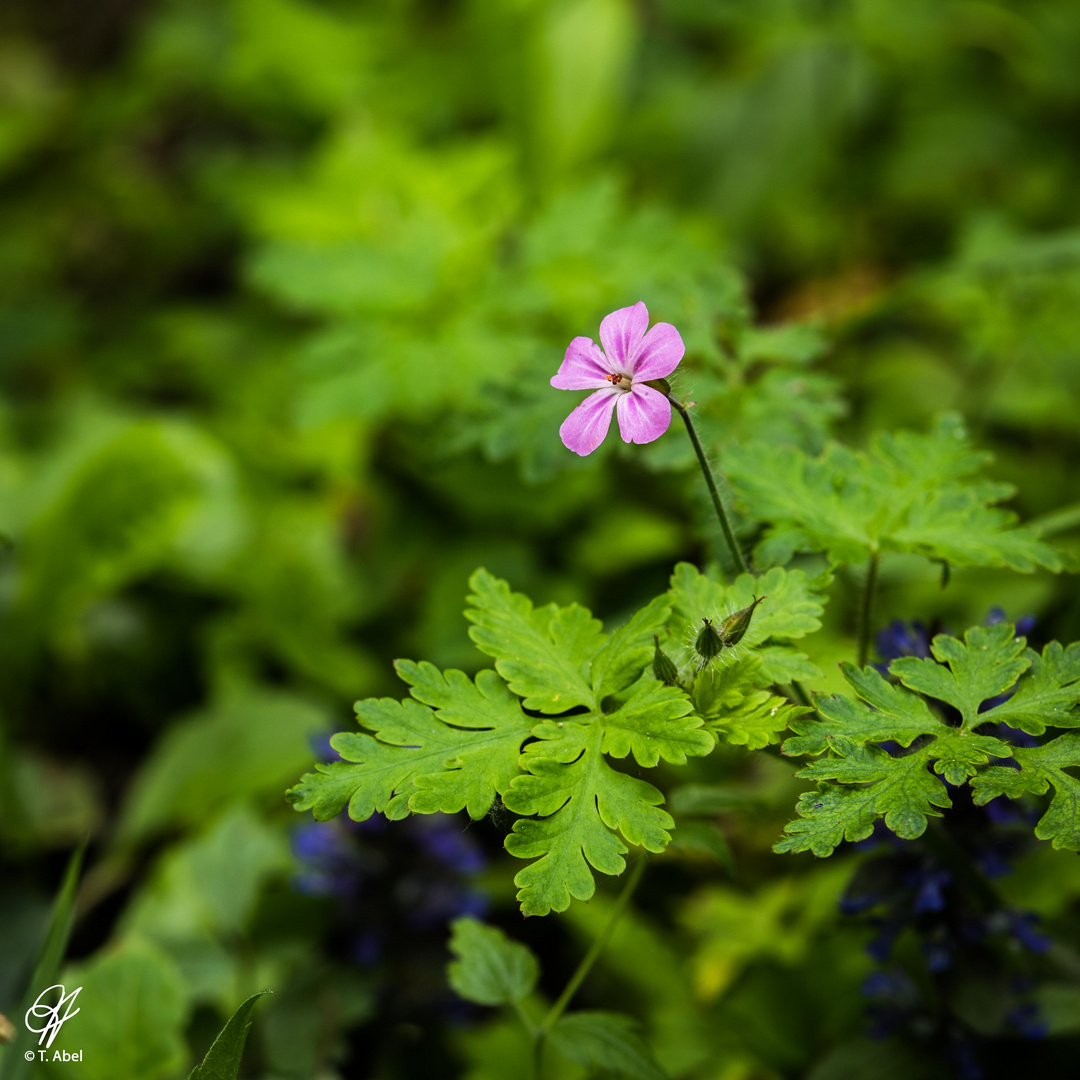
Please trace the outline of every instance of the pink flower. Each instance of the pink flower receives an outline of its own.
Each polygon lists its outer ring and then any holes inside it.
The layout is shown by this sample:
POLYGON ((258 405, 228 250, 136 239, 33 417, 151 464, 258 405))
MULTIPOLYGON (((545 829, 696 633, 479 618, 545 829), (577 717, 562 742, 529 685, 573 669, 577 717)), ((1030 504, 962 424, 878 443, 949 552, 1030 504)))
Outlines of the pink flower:
POLYGON ((645 383, 667 377, 678 365, 686 350, 677 329, 668 323, 658 323, 649 330, 647 305, 641 302, 614 312, 603 318, 599 333, 603 350, 587 337, 576 337, 570 344, 557 374, 550 380, 553 387, 569 390, 596 389, 595 393, 586 398, 570 414, 560 428, 560 435, 567 448, 582 456, 592 453, 606 437, 613 412, 617 410, 620 434, 626 443, 648 443, 660 437, 670 426, 671 406, 666 395, 645 383))

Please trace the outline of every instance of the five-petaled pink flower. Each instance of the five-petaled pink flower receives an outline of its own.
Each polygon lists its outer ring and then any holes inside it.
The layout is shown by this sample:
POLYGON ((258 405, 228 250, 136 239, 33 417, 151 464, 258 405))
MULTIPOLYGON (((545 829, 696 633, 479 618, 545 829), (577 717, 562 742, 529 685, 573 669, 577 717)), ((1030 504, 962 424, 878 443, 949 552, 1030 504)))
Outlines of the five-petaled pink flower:
POLYGON ((594 389, 570 414, 559 429, 563 444, 582 457, 596 449, 607 435, 613 411, 617 411, 621 436, 626 443, 648 443, 660 437, 670 426, 671 406, 666 395, 645 383, 671 375, 686 351, 680 335, 673 325, 659 322, 649 330, 647 305, 641 302, 614 312, 603 318, 599 332, 603 350, 589 337, 576 337, 570 344, 557 374, 550 380, 553 387, 569 390, 594 389))

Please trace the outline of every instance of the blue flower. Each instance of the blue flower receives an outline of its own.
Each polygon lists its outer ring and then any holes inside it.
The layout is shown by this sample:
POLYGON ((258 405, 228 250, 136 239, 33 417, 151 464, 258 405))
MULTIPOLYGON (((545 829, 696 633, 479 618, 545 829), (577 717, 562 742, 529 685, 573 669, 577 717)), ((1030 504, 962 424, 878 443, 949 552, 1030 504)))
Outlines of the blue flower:
POLYGON ((1038 1004, 1034 1002, 1024 1002, 1010 1011, 1006 1017, 1007 1023, 1028 1039, 1041 1039, 1046 1037, 1049 1031, 1048 1025, 1045 1019, 1041 1014, 1038 1004))
POLYGON ((341 760, 340 756, 333 748, 330 742, 331 735, 326 734, 314 734, 308 737, 308 744, 317 761, 326 762, 341 760))
POLYGON ((378 930, 370 929, 361 932, 354 937, 349 951, 349 955, 353 962, 362 967, 372 967, 381 959, 383 948, 383 936, 378 930))
POLYGON ((1009 912, 1008 917, 1008 929, 1012 936, 1030 951, 1037 953, 1045 953, 1051 945, 1051 940, 1039 932, 1036 928, 1041 920, 1038 914, 1033 912, 1009 912))
POLYGON ((933 973, 940 973, 948 969, 952 963, 952 946, 946 941, 927 941, 921 943, 920 948, 925 958, 928 970, 933 973))
POLYGON ((930 644, 931 636, 925 624, 919 620, 915 620, 910 623, 897 619, 876 634, 877 651, 885 663, 876 666, 884 672, 889 661, 903 657, 912 656, 923 658, 931 658, 930 644))
POLYGON ((881 964, 887 961, 897 938, 904 927, 905 919, 898 917, 879 921, 879 933, 866 944, 866 953, 881 964))
MULTIPOLYGON (((1015 632, 1018 637, 1026 637, 1038 622, 1035 615, 1027 615, 1017 618, 1014 622, 1015 632)), ((994 606, 989 611, 984 621, 984 625, 991 626, 1007 621, 1006 612, 999 606, 994 606)))
POLYGON ((308 823, 294 830, 292 837, 292 850, 301 867, 293 878, 296 891, 313 896, 350 896, 356 892, 363 876, 357 854, 350 845, 347 834, 337 821, 308 823))
POLYGON ((418 819, 424 823, 416 828, 417 844, 425 851, 447 867, 461 874, 470 875, 478 873, 486 867, 487 860, 479 846, 464 830, 459 819, 438 815, 430 818, 418 819))
POLYGON ((945 898, 942 890, 952 882, 952 874, 946 869, 934 870, 921 869, 908 875, 905 884, 916 890, 913 905, 914 912, 918 914, 942 911, 945 906, 945 898))

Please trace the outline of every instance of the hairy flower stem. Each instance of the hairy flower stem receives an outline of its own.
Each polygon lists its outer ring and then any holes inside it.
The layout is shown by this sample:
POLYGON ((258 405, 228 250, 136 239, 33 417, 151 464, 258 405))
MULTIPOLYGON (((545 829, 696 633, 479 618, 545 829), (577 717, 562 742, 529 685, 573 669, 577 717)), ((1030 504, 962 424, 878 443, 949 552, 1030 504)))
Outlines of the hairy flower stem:
POLYGON ((735 536, 729 519, 721 498, 710 466, 687 409, 679 402, 669 395, 669 400, 674 408, 680 413, 695 451, 728 546, 734 561, 741 573, 749 573, 749 569, 735 536))
POLYGON ((557 1000, 551 1007, 539 1026, 533 1033, 533 1079, 540 1080, 543 1050, 546 1036, 561 1016, 607 944, 616 926, 627 907, 642 877, 647 861, 647 855, 642 854, 631 866, 625 883, 615 902, 607 921, 593 942, 557 1000))
POLYGON ((880 553, 875 551, 869 558, 867 565, 866 579, 864 585, 858 631, 858 667, 866 667, 869 655, 874 596, 876 589, 880 557, 880 553))

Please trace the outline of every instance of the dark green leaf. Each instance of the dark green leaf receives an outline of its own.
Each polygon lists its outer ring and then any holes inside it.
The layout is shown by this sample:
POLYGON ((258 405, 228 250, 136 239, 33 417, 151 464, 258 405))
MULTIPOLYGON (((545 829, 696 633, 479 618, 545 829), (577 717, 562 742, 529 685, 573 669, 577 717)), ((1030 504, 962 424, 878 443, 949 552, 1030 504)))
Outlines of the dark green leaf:
POLYGON ((44 942, 26 993, 19 1007, 17 1033, 14 1039, 8 1046, 0 1063, 0 1080, 18 1080, 27 1075, 31 1064, 24 1059, 25 1053, 37 1042, 38 1036, 24 1027, 21 1021, 40 993, 47 987, 54 985, 67 948, 74 920, 76 892, 85 848, 84 844, 71 857, 66 868, 64 877, 53 904, 44 942))
POLYGON ((562 1016, 548 1035, 549 1042, 556 1051, 571 1060, 592 1068, 598 1068, 642 1080, 664 1080, 667 1074, 657 1065, 650 1050, 638 1032, 638 1025, 632 1018, 618 1014, 603 1012, 578 1012, 562 1016))
POLYGON ((189 1080, 237 1080, 242 1057, 250 1026, 249 1014, 260 997, 269 992, 264 990, 253 995, 241 1004, 217 1037, 201 1063, 190 1073, 189 1080))

